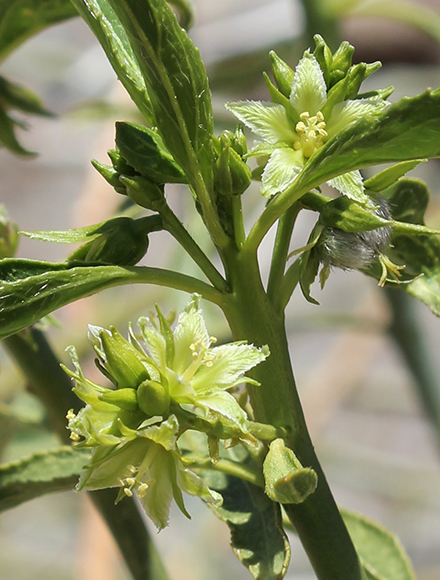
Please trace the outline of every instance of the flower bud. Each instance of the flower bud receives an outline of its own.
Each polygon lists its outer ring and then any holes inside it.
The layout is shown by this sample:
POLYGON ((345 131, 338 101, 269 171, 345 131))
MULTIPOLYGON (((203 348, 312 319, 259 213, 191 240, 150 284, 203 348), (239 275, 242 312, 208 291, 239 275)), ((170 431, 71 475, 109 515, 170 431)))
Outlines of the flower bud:
POLYGON ((126 190, 124 186, 120 183, 119 178, 120 174, 114 167, 101 163, 94 159, 91 162, 93 166, 110 185, 114 188, 116 192, 121 194, 126 195, 126 190))
POLYGON ((121 176, 120 180, 122 184, 126 189, 127 194, 130 199, 142 207, 159 212, 165 204, 165 200, 163 187, 143 177, 137 176, 133 177, 121 176))
POLYGON ((273 51, 268 54, 270 54, 273 75, 278 89, 285 97, 289 98, 292 86, 294 76, 294 72, 289 65, 285 62, 273 51))
POLYGON ((121 388, 114 390, 107 389, 103 392, 98 395, 98 398, 103 401, 117 406, 124 410, 130 411, 134 411, 138 406, 136 393, 135 389, 127 387, 128 388, 121 388))
POLYGON ((271 444, 263 465, 263 470, 265 481, 265 490, 270 499, 279 503, 290 504, 298 504, 303 502, 315 491, 317 484, 317 476, 315 471, 311 468, 304 468, 292 450, 285 446, 283 439, 276 439, 271 444))
POLYGON ((120 389, 128 387, 135 389, 142 382, 149 378, 149 374, 146 367, 143 362, 143 355, 133 346, 113 327, 108 330, 95 326, 89 325, 89 332, 88 337, 97 355, 100 362, 120 389))
POLYGON ((4 205, 0 203, 0 259, 11 257, 15 254, 18 244, 18 228, 16 223, 11 220, 4 205))
POLYGON ((347 73, 352 64, 352 58, 355 50, 353 46, 347 41, 343 41, 339 47, 336 51, 333 56, 331 67, 331 72, 338 70, 345 74, 347 73))
POLYGON ((113 221, 108 231, 104 231, 100 236, 82 246, 69 257, 69 261, 78 260, 92 262, 99 262, 117 265, 135 265, 146 253, 149 245, 148 234, 150 230, 149 223, 142 219, 136 220, 121 217, 113 221))
POLYGON ((168 409, 170 402, 170 396, 161 383, 150 380, 144 380, 139 386, 137 390, 137 400, 139 408, 149 416, 161 415, 168 409))

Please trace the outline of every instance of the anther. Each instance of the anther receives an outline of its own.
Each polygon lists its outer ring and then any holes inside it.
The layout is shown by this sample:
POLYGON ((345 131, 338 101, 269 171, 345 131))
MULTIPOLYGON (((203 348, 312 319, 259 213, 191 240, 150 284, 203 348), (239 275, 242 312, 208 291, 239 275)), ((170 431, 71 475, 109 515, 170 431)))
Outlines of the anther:
POLYGON ((70 437, 70 439, 74 441, 78 441, 80 440, 80 436, 76 433, 75 432, 71 432, 70 437))
POLYGON ((131 497, 133 496, 133 492, 129 489, 128 488, 124 488, 124 493, 127 497, 131 497))

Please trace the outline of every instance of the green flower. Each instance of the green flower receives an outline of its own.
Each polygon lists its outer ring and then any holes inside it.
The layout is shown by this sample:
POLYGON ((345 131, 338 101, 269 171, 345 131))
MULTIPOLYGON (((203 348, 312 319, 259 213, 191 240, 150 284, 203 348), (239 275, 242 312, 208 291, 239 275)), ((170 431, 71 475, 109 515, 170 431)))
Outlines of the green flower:
MULTIPOLYGON (((353 67, 346 72, 346 76, 328 90, 323 71, 314 55, 307 50, 296 68, 288 98, 270 84, 271 93, 277 102, 264 102, 248 101, 228 103, 226 107, 242 122, 263 139, 247 156, 270 156, 262 175, 261 193, 269 198, 282 191, 296 179, 310 158, 329 140, 358 120, 366 116, 378 116, 389 103, 379 95, 363 98, 359 97, 345 100, 353 67)), ((356 170, 338 176, 327 183, 346 196, 365 204, 369 199, 364 190, 361 174, 356 170)))
POLYGON ((209 440, 228 439, 245 440, 252 443, 255 439, 248 431, 248 420, 246 414, 232 395, 226 391, 244 381, 256 383, 244 377, 244 373, 266 358, 268 351, 240 342, 214 347, 215 339, 209 336, 199 305, 199 296, 195 295, 185 309, 179 316, 174 331, 158 308, 156 316, 140 319, 141 334, 147 346, 144 350, 131 330, 129 342, 113 328, 109 331, 98 327, 90 327, 89 338, 98 357, 98 366, 117 388, 108 388, 95 384, 84 376, 75 349, 69 348, 75 371, 64 369, 75 381, 74 393, 87 405, 76 414, 71 410, 67 413, 68 425, 74 445, 93 448, 92 461, 83 469, 77 489, 91 490, 112 487, 120 487, 117 501, 136 492, 147 514, 160 530, 167 525, 170 505, 173 498, 186 516, 182 491, 218 505, 222 498, 207 486, 200 477, 186 467, 185 460, 178 448, 178 439, 188 429, 199 429, 208 434, 209 440))

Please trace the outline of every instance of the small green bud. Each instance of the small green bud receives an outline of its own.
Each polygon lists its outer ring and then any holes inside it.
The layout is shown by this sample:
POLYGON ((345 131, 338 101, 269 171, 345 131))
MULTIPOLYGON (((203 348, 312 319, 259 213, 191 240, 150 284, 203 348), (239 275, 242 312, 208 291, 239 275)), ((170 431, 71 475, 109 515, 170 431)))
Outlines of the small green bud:
POLYGON ((324 77, 327 87, 329 87, 330 71, 333 56, 331 51, 327 44, 321 35, 317 34, 314 37, 316 47, 313 54, 318 62, 323 73, 324 77))
POLYGON ((241 195, 249 186, 252 180, 252 173, 250 169, 240 156, 230 145, 227 134, 220 137, 220 146, 221 150, 214 169, 216 187, 219 193, 226 196, 233 195, 241 195))
POLYGON ((124 410, 130 411, 134 411, 138 406, 136 392, 136 390, 132 388, 127 387, 114 390, 109 389, 104 392, 99 394, 98 398, 104 402, 112 404, 117 406, 124 410))
POLYGON ((116 192, 121 194, 126 195, 126 189, 122 185, 119 180, 120 174, 111 166, 101 163, 94 159, 91 162, 93 166, 110 185, 114 188, 116 192))
POLYGON ((347 99, 354 99, 358 93, 362 83, 366 77, 366 73, 367 67, 366 63, 360 63, 352 67, 351 67, 347 75, 348 81, 346 96, 347 99))
POLYGON ((265 481, 265 490, 270 499, 279 503, 286 504, 298 504, 304 502, 315 490, 317 486, 317 476, 315 471, 311 468, 304 468, 294 453, 290 448, 286 447, 282 438, 273 441, 270 445, 268 453, 264 461, 263 470, 265 481))
POLYGON ((141 410, 149 416, 162 415, 168 409, 170 402, 170 396, 161 383, 150 380, 144 380, 139 386, 136 393, 138 405, 141 410))
POLYGON ((112 163, 113 167, 119 175, 123 175, 132 176, 139 175, 134 168, 128 164, 126 160, 121 156, 120 152, 116 149, 106 151, 112 163))
POLYGON ((113 327, 108 330, 95 326, 89 325, 89 332, 88 337, 100 361, 106 370, 114 380, 120 390, 127 387, 136 389, 140 383, 150 378, 146 367, 143 363, 143 355, 133 346, 113 327))
POLYGON ((245 134, 243 130, 243 124, 238 124, 235 129, 234 134, 232 145, 233 149, 239 154, 237 155, 244 156, 247 152, 247 142, 245 134))
POLYGON ((273 51, 269 52, 271 60, 272 68, 275 81, 279 91, 286 97, 289 98, 292 86, 294 76, 294 72, 292 68, 284 61, 273 51))
POLYGON ((133 177, 121 176, 120 180, 123 186, 125 186, 128 197, 137 204, 143 207, 151 210, 160 212, 166 202, 165 201, 163 186, 158 185, 143 177, 133 177))
POLYGON ((17 223, 11 220, 4 205, 0 203, 0 259, 13 257, 17 248, 19 239, 18 236, 18 228, 17 223))
POLYGON ((337 70, 341 71, 345 74, 347 73, 352 64, 352 59, 355 49, 349 42, 343 41, 333 56, 331 67, 331 71, 335 71, 337 70))
POLYGON ((146 253, 149 245, 148 234, 150 230, 142 219, 136 220, 122 217, 113 221, 109 230, 104 232, 100 236, 78 248, 69 258, 70 261, 77 260, 92 262, 100 262, 109 264, 130 266, 136 264, 146 253))

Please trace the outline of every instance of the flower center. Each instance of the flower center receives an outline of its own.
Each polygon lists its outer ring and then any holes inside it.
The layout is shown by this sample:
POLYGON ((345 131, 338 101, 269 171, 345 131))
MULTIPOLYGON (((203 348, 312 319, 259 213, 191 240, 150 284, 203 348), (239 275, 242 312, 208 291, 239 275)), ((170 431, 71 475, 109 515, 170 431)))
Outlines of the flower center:
POLYGON ((320 110, 315 116, 310 116, 310 112, 306 111, 300 114, 301 121, 297 122, 295 129, 300 139, 294 142, 293 147, 296 151, 302 149, 304 157, 308 158, 313 154, 316 149, 320 148, 324 143, 324 139, 329 135, 325 129, 326 127, 324 116, 320 110))

